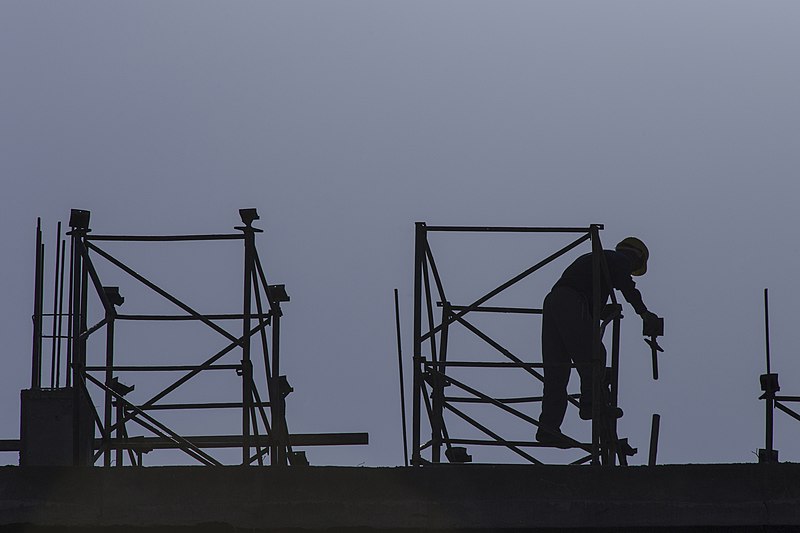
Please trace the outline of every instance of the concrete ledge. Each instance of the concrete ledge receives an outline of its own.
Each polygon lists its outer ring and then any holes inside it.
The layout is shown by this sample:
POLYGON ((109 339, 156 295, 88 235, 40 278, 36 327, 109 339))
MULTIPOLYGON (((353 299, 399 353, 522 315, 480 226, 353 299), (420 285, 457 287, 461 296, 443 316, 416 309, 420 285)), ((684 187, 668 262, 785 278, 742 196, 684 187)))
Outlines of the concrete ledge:
POLYGON ((687 530, 789 530, 800 525, 800 464, 759 465, 743 464, 735 465, 678 465, 605 469, 585 466, 447 465, 422 468, 366 468, 314 467, 285 469, 228 467, 158 467, 113 469, 48 467, 0 467, 0 526, 9 531, 19 528, 81 528, 155 530, 160 528, 222 531, 240 529, 261 531, 334 529, 363 530, 512 530, 543 531, 558 527, 578 530, 687 530))

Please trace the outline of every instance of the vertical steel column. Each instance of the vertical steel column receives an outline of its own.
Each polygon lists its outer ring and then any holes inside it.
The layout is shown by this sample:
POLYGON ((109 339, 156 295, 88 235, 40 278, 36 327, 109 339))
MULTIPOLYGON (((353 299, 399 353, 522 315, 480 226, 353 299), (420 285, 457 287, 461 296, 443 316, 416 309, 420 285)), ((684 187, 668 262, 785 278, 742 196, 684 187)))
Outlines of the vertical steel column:
POLYGON ((285 422, 285 401, 280 378, 280 317, 281 313, 279 303, 276 303, 278 313, 273 313, 272 320, 272 380, 271 393, 275 395, 270 401, 273 429, 273 436, 271 444, 271 466, 285 466, 287 462, 286 446, 288 442, 287 428, 285 422))
MULTIPOLYGON (((619 367, 620 333, 621 317, 619 314, 613 319, 612 331, 611 366, 609 370, 610 374, 610 406, 613 410, 618 407, 619 367)), ((618 449, 616 441, 608 443, 610 450, 609 456, 611 465, 615 464, 618 449)), ((617 430, 618 420, 616 416, 612 416, 607 420, 611 427, 611 434, 614 439, 617 435, 617 430)), ((627 464, 627 458, 620 454, 620 464, 627 464)))
POLYGON ((254 230, 248 223, 242 230, 244 234, 244 277, 243 300, 242 345, 242 433, 243 437, 242 446, 242 464, 246 466, 250 464, 250 434, 251 430, 250 423, 250 416, 252 405, 252 366, 250 350, 251 311, 252 289, 252 280, 254 269, 254 230))
POLYGON ((58 316, 56 339, 57 339, 56 360, 55 369, 56 367, 55 388, 60 388, 60 382, 61 362, 63 323, 63 308, 65 272, 65 241, 59 236, 60 246, 60 281, 58 295, 58 303, 57 318, 58 316))
MULTIPOLYGON (((113 304, 109 304, 110 308, 106 309, 105 317, 106 321, 106 359, 105 384, 107 388, 105 391, 104 406, 104 466, 107 467, 111 466, 112 450, 110 446, 112 438, 111 432, 109 430, 112 425, 112 402, 113 396, 111 392, 113 388, 114 340, 114 332, 115 314, 113 310, 113 304)), ((121 435, 120 427, 118 426, 115 432, 118 441, 121 435)))
POLYGON ((604 385, 605 364, 602 360, 601 345, 600 315, 601 309, 601 260, 602 248, 600 244, 598 226, 590 225, 590 232, 592 255, 592 380, 593 387, 592 422, 592 464, 605 463, 601 448, 601 428, 604 418, 602 411, 605 403, 602 392, 604 385))
POLYGON ((75 245, 76 239, 71 231, 67 233, 70 235, 70 258, 69 281, 68 293, 67 332, 65 375, 65 387, 72 387, 73 369, 72 365, 74 345, 75 303, 75 258, 76 254, 75 245))
POLYGON ((413 331, 413 386, 412 456, 412 466, 422 466, 420 444, 421 429, 421 397, 423 393, 422 386, 422 342, 421 338, 422 316, 422 270, 426 245, 426 227, 424 222, 415 222, 415 229, 414 292, 413 298, 414 302, 413 331))
POLYGON ((42 241, 41 219, 37 218, 36 236, 34 306, 33 313, 33 333, 32 356, 31 381, 31 389, 41 389, 42 340, 43 275, 44 267, 44 247, 42 241))
POLYGON ((764 288, 764 295, 765 338, 765 350, 767 374, 761 379, 764 392, 765 406, 766 411, 765 416, 765 457, 764 462, 777 462, 777 452, 774 451, 774 419, 775 393, 778 389, 777 384, 777 374, 773 375, 771 369, 769 334, 769 314, 768 289, 764 288))
POLYGON ((84 250, 83 239, 86 233, 86 228, 72 226, 70 233, 73 251, 71 268, 72 280, 72 299, 71 303, 72 311, 71 352, 71 369, 73 400, 73 464, 78 467, 81 463, 81 441, 80 437, 81 417, 81 404, 83 379, 82 374, 85 363, 85 339, 82 335, 86 328, 86 320, 87 274, 83 260, 84 250))

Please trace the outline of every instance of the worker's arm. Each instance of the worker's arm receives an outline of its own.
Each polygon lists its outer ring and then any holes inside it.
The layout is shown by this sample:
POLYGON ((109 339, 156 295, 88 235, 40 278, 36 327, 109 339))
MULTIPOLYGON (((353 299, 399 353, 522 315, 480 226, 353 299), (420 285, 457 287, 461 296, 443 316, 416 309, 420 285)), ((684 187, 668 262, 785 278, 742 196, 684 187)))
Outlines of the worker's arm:
POLYGON ((608 257, 609 271, 613 288, 620 290, 625 299, 634 309, 636 313, 644 318, 645 314, 649 312, 643 301, 641 293, 636 287, 631 275, 631 264, 627 257, 622 254, 614 253, 608 257))

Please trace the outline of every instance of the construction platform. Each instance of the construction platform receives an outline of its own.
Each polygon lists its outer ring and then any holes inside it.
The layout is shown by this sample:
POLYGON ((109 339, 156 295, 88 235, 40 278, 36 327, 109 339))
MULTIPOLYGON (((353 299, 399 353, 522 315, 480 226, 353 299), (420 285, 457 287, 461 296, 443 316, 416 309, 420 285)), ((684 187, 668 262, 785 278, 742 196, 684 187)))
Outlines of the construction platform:
POLYGON ((67 467, 0 467, 0 530, 7 531, 466 531, 796 531, 800 529, 800 464, 777 464, 670 465, 651 467, 608 468, 584 466, 456 465, 418 468, 296 467, 284 468, 224 467, 138 467, 116 468, 67 467))

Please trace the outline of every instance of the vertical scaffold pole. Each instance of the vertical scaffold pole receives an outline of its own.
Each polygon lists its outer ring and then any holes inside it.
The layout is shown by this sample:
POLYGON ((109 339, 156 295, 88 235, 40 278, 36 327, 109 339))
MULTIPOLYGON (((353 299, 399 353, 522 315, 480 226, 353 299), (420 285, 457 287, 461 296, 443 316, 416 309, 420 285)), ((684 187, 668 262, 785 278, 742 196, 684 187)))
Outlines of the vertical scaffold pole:
POLYGON ((73 399, 73 465, 78 466, 85 462, 82 456, 83 447, 80 430, 84 423, 82 419, 83 414, 81 408, 85 385, 83 374, 86 358, 86 338, 82 335, 86 331, 88 288, 88 272, 84 263, 85 245, 84 241, 88 228, 89 213, 78 210, 73 210, 70 219, 70 233, 73 251, 71 268, 72 280, 72 296, 71 367, 73 399))
MULTIPOLYGON (((764 307, 765 329, 765 349, 768 386, 764 394, 766 409, 765 439, 766 457, 766 462, 772 462, 775 454, 774 449, 774 419, 775 389, 770 382, 771 374, 770 345, 768 288, 764 288, 764 307)), ((775 378, 776 383, 778 378, 775 378)))
POLYGON ((415 222, 415 243, 413 313, 413 396, 412 445, 412 466, 421 466, 420 436, 421 432, 421 397, 423 393, 422 386, 422 342, 421 338, 422 316, 422 271, 426 242, 426 228, 424 222, 415 222))
POLYGON ((252 393, 252 367, 250 347, 252 284, 254 261, 254 231, 249 223, 242 230, 244 234, 244 268, 243 301, 242 345, 242 464, 246 467, 250 462, 250 448, 252 393))
POLYGON ((592 464, 607 464, 606 458, 602 457, 601 442, 601 426, 604 418, 601 413, 604 404, 603 395, 605 365, 601 345, 600 315, 601 309, 601 281, 602 277, 601 268, 601 259, 602 249, 599 238, 599 228, 595 225, 591 225, 589 229, 591 238, 592 260, 592 368, 593 399, 592 406, 592 464))
MULTIPOLYGON (((105 392, 104 405, 104 425, 105 437, 104 466, 107 467, 111 466, 112 449, 110 445, 111 444, 112 436, 110 429, 112 425, 112 402, 113 398, 111 392, 113 385, 114 343, 114 316, 113 309, 107 309, 105 317, 107 321, 106 328, 106 362, 105 383, 107 388, 105 392)), ((115 432, 118 441, 120 441, 121 431, 118 426, 115 432)))
POLYGON ((33 345, 31 375, 31 389, 41 389, 42 336, 42 314, 43 290, 44 250, 42 240, 41 219, 37 217, 36 238, 35 268, 34 308, 33 311, 33 345))

